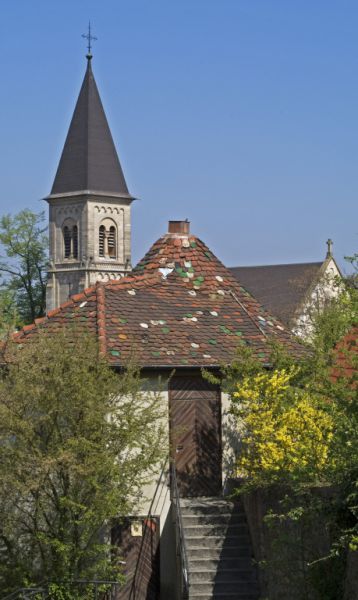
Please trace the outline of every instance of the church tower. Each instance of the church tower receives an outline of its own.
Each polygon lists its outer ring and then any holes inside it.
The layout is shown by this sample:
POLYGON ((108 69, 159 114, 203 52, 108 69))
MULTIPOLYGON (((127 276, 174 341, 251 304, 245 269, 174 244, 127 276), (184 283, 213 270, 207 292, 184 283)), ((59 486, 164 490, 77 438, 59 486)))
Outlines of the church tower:
POLYGON ((70 295, 77 293, 96 282, 111 279, 118 279, 131 269, 131 216, 130 211, 133 198, 129 193, 99 94, 92 70, 91 63, 92 56, 90 51, 87 55, 87 68, 71 122, 51 192, 46 199, 49 204, 49 222, 50 264, 47 287, 47 312, 68 299, 70 295))

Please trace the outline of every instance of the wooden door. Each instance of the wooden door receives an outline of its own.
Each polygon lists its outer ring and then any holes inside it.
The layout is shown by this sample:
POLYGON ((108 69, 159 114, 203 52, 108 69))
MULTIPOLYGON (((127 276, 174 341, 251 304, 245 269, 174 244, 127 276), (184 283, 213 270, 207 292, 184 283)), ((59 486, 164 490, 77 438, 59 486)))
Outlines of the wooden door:
POLYGON ((194 377, 174 376, 170 383, 170 416, 172 461, 174 459, 177 475, 178 485, 181 496, 215 496, 221 493, 222 484, 221 461, 221 418, 220 391, 218 386, 214 386, 200 377, 194 377))
POLYGON ((118 547, 119 557, 123 563, 122 571, 125 577, 125 582, 121 585, 115 600, 158 600, 160 593, 159 524, 159 518, 127 517, 112 529, 112 544, 118 547))

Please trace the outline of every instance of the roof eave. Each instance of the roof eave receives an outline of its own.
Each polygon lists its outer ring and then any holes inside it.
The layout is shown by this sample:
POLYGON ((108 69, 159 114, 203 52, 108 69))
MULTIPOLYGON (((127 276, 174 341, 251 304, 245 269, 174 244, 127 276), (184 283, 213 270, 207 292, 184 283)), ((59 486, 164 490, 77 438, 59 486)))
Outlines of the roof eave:
POLYGON ((129 203, 137 199, 129 194, 113 192, 109 191, 100 191, 87 189, 85 190, 67 192, 55 194, 50 194, 42 199, 48 201, 64 199, 70 199, 74 197, 89 196, 104 197, 109 198, 113 198, 117 200, 124 200, 129 203))

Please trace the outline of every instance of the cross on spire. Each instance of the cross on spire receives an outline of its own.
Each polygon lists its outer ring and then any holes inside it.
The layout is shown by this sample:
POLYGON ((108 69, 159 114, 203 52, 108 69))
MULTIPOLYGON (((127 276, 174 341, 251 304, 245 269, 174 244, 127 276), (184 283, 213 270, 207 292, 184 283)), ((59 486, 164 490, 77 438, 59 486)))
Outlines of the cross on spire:
POLYGON ((97 37, 93 36, 91 32, 91 24, 89 20, 88 29, 88 33, 86 34, 82 34, 82 37, 86 39, 87 39, 88 44, 87 45, 87 49, 88 51, 86 57, 89 61, 92 57, 92 52, 91 54, 92 46, 92 41, 96 41, 97 39, 97 37))
POLYGON ((326 243, 327 245, 327 253, 326 257, 329 258, 332 256, 332 249, 333 243, 332 239, 329 238, 326 243))

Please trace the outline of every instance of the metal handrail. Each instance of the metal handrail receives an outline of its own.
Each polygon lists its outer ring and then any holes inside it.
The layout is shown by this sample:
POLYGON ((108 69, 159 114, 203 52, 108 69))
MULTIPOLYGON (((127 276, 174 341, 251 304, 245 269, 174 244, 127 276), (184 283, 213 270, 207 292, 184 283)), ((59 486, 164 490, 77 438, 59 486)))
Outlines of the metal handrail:
POLYGON ((180 502, 180 498, 174 461, 171 464, 171 478, 172 498, 176 511, 176 520, 175 518, 176 530, 177 548, 181 562, 181 569, 184 586, 183 593, 185 598, 187 598, 189 594, 190 580, 189 575, 187 551, 181 510, 180 502))
POLYGON ((30 588, 21 588, 2 598, 1 600, 27 600, 37 596, 41 595, 41 598, 45 598, 46 590, 42 587, 32 587, 30 588))
MULTIPOLYGON (((73 580, 75 581, 65 582, 54 581, 43 584, 39 587, 33 587, 21 588, 4 597, 0 600, 31 600, 31 598, 40 598, 44 600, 51 598, 50 586, 53 584, 70 586, 71 587, 76 587, 86 585, 94 585, 94 596, 95 600, 99 598, 99 594, 103 594, 97 589, 103 585, 111 586, 109 599, 115 598, 117 590, 118 590, 119 582, 104 580, 73 580)), ((105 594, 104 598, 108 598, 107 592, 102 592, 105 594)))

